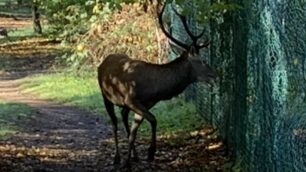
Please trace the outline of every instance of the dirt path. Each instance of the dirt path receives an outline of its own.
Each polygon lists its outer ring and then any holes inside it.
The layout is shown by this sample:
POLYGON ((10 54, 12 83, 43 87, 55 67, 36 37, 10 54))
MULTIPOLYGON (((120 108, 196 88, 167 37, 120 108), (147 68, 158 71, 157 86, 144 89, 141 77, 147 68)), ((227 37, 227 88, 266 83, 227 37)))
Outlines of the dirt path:
MULTIPOLYGON (((5 80, 0 78, 0 83, 1 87, 0 98, 4 100, 28 104, 36 109, 30 120, 20 121, 20 125, 24 130, 13 135, 4 140, 0 140, 0 150, 1 156, 0 167, 1 171, 94 171, 97 166, 99 158, 107 159, 108 154, 101 155, 100 147, 103 141, 111 134, 110 127, 106 125, 102 122, 101 117, 79 109, 74 107, 58 104, 38 99, 29 95, 23 95, 18 86, 18 81, 6 78, 5 80)), ((108 164, 103 164, 104 168, 108 164)))
MULTIPOLYGON (((102 116, 85 111, 76 107, 60 104, 40 99, 29 94, 25 94, 19 87, 22 78, 37 73, 48 72, 54 61, 57 50, 54 42, 43 38, 31 38, 30 40, 22 41, 18 41, 0 44, 0 98, 9 101, 27 104, 35 108, 30 119, 18 121, 18 126, 24 129, 4 139, 0 139, 0 172, 7 172, 13 171, 20 172, 26 171, 61 172, 112 171, 125 171, 128 169, 112 166, 114 144, 111 129, 106 123, 102 116)), ((159 136, 157 144, 158 149, 155 161, 151 163, 141 160, 137 163, 133 163, 132 167, 132 171, 223 171, 229 163, 229 159, 224 147, 221 142, 210 133, 211 129, 206 128, 190 133, 183 133, 170 136, 159 136)), ((141 159, 145 159, 149 140, 141 139, 141 135, 136 144, 141 159)), ((126 157, 127 149, 127 140, 124 132, 119 131, 120 143, 120 149, 123 162, 126 157)))
MULTIPOLYGON (((101 117, 86 111, 70 106, 55 103, 37 98, 29 94, 24 94, 20 88, 21 79, 29 75, 45 72, 51 66, 54 61, 56 51, 52 41, 44 39, 34 39, 18 42, 12 42, 0 45, 1 58, 0 63, 4 66, 0 75, 0 99, 12 102, 23 103, 34 107, 34 113, 29 120, 19 122, 18 126, 24 129, 5 139, 0 140, 0 171, 76 171, 95 171, 99 158, 108 159, 104 156, 111 156, 107 154, 99 155, 102 153, 99 148, 104 140, 111 134, 110 129, 103 121, 101 117), (54 47, 48 50, 47 47, 54 47)), ((102 167, 106 168, 107 162, 106 160, 102 167)))

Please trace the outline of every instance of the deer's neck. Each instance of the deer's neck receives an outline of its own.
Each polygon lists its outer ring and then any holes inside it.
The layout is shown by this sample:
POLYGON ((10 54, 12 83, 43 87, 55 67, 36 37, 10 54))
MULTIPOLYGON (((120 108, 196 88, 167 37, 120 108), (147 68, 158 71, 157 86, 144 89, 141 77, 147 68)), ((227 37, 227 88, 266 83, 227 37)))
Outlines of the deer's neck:
POLYGON ((169 99, 179 94, 190 84, 195 81, 195 77, 192 74, 192 68, 190 63, 188 60, 179 58, 167 64, 163 65, 163 67, 161 67, 161 73, 160 77, 162 77, 163 82, 160 86, 160 88, 157 88, 160 99, 169 99))

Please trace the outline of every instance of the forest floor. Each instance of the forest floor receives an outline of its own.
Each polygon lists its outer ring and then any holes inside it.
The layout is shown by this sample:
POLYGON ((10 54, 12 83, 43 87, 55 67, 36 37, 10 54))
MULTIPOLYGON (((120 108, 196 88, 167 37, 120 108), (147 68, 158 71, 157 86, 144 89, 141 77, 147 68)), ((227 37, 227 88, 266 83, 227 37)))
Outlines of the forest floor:
MULTIPOLYGON (((24 92, 20 86, 24 78, 34 74, 49 72, 53 65, 59 48, 57 42, 40 37, 34 37, 30 38, 14 39, 0 43, 0 100, 30 105, 33 109, 29 118, 15 118, 14 122, 21 130, 0 138, 0 171, 6 172, 15 171, 21 172, 26 171, 42 171, 46 172, 53 171, 59 172, 108 171, 127 171, 128 169, 112 165, 113 157, 114 145, 111 126, 105 122, 106 115, 95 114, 76 107, 65 104, 56 103, 49 100, 44 100, 35 95, 24 92)), ((136 144, 141 161, 132 163, 132 171, 228 171, 232 164, 225 147, 215 135, 210 127, 205 127, 190 133, 179 133, 168 136, 158 135, 156 160, 150 163, 145 161, 147 150, 149 143, 149 138, 138 137, 136 144)), ((0 18, 0 25, 10 29, 14 29, 31 25, 29 20, 24 19, 16 21, 9 18, 0 18)), ((121 129, 119 133, 122 162, 125 160, 127 152, 127 142, 126 135, 121 129)))

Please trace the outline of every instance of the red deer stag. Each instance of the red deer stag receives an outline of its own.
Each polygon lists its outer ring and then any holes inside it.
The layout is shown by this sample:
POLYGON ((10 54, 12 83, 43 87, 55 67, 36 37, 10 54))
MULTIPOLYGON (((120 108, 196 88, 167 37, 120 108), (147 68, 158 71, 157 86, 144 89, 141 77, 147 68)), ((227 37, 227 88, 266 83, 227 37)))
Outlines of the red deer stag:
POLYGON ((191 57, 191 49, 198 53, 200 49, 208 46, 208 42, 202 45, 198 45, 197 41, 204 33, 204 31, 198 36, 193 35, 189 29, 186 22, 186 18, 175 11, 181 20, 187 33, 193 41, 192 45, 185 44, 170 35, 163 23, 162 15, 165 9, 165 4, 158 16, 158 20, 163 32, 171 41, 184 49, 184 52, 176 59, 166 64, 153 64, 142 61, 130 59, 126 54, 112 54, 107 56, 103 62, 98 68, 98 81, 100 86, 106 109, 112 121, 115 144, 115 153, 114 164, 120 163, 120 157, 118 149, 117 126, 117 119, 114 110, 114 104, 122 108, 121 114, 128 136, 128 155, 127 164, 128 166, 131 158, 131 153, 133 153, 133 158, 138 159, 134 143, 136 136, 137 130, 144 119, 148 120, 151 126, 152 137, 150 146, 148 150, 148 160, 153 161, 156 149, 156 130, 157 122, 155 116, 149 111, 158 101, 171 99, 179 94, 191 83, 204 81, 209 83, 217 78, 217 74, 215 70, 210 67, 204 60, 195 57, 191 57), (130 131, 128 124, 128 114, 130 110, 136 113, 130 131))

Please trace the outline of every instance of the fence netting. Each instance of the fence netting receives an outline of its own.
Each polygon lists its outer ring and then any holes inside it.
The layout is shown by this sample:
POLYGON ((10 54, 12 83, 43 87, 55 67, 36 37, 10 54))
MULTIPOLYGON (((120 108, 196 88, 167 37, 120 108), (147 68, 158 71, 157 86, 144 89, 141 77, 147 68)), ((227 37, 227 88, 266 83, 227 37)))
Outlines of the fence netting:
MULTIPOLYGON (((205 37, 211 40, 211 46, 201 52, 201 57, 206 59, 220 72, 220 79, 215 87, 211 87, 204 84, 198 84, 190 86, 185 93, 186 99, 195 102, 198 111, 208 123, 212 124, 217 128, 224 140, 233 150, 236 162, 240 166, 246 171, 273 171, 277 172, 288 171, 306 171, 306 38, 306 0, 267 0, 263 1, 253 0, 230 0, 227 2, 238 3, 242 8, 223 15, 223 22, 218 24, 213 21, 203 26, 207 31, 205 37)), ((173 35, 184 41, 189 41, 180 20, 168 9, 171 14, 171 30, 173 35)), ((195 34, 204 28, 198 23, 191 18, 188 22, 195 34)), ((193 5, 191 1, 185 5, 193 5)), ((175 53, 169 53, 174 57, 175 53)))

